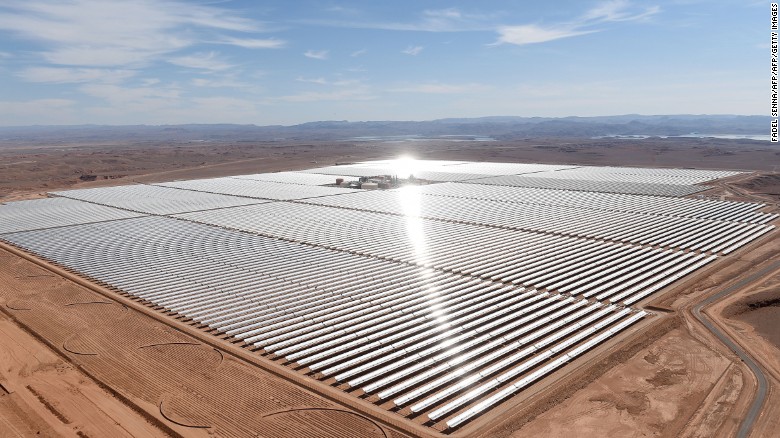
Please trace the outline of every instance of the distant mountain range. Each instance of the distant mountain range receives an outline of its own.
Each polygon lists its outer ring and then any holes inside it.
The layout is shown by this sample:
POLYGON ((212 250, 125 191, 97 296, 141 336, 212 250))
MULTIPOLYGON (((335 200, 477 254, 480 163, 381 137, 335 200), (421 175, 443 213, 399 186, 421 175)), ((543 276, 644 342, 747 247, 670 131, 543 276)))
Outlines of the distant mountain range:
POLYGON ((275 125, 269 126, 218 124, 154 125, 130 125, 114 126, 90 125, 0 127, 0 142, 38 141, 43 142, 90 142, 118 140, 144 142, 172 141, 177 142, 210 141, 279 141, 348 140, 357 137, 412 136, 433 137, 450 135, 487 136, 500 140, 549 137, 591 137, 617 135, 677 136, 694 133, 707 134, 757 135, 769 133, 770 116, 708 115, 620 115, 614 116, 553 118, 500 116, 475 118, 451 118, 428 121, 321 121, 288 126, 275 125))

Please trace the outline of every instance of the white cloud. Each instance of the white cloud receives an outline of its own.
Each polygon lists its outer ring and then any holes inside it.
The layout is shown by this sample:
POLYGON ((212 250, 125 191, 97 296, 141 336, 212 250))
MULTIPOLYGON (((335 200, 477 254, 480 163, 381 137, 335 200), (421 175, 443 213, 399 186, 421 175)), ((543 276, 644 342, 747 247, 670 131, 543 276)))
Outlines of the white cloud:
POLYGON ((220 59, 219 53, 213 52, 205 52, 172 58, 168 60, 169 63, 180 66, 189 68, 213 71, 218 71, 227 70, 233 68, 234 66, 220 59))
POLYGON ((343 80, 339 80, 330 82, 331 85, 339 87, 352 86, 362 83, 358 80, 345 79, 341 79, 343 80))
POLYGON ((350 54, 351 57, 359 57, 364 55, 369 51, 366 49, 362 49, 355 51, 350 54))
POLYGON ((448 8, 436 10, 425 10, 414 20, 407 22, 395 22, 375 21, 364 19, 358 21, 318 20, 300 20, 304 24, 313 24, 321 26, 344 27, 348 28, 402 31, 431 32, 492 31, 496 26, 491 22, 496 19, 496 15, 467 13, 455 8, 448 8))
POLYGON ((661 11, 659 6, 651 6, 639 11, 630 10, 632 5, 626 0, 611 0, 602 3, 586 12, 581 19, 584 21, 615 22, 622 21, 637 21, 656 14, 661 11))
POLYGON ((477 83, 459 84, 429 83, 425 83, 398 88, 389 90, 393 92, 410 93, 441 94, 457 94, 483 92, 492 88, 486 85, 477 83))
POLYGON ((422 46, 408 46, 407 48, 401 51, 401 53, 407 54, 412 56, 416 56, 420 54, 423 51, 424 47, 422 46))
POLYGON ((303 54, 306 57, 319 60, 325 60, 327 59, 329 55, 329 51, 327 50, 316 51, 312 50, 309 50, 303 54))
POLYGON ((629 2, 625 0, 612 0, 603 2, 586 12, 580 17, 572 22, 545 25, 531 24, 498 27, 497 31, 500 36, 493 45, 504 44, 524 45, 542 43, 555 40, 588 34, 601 31, 593 26, 610 22, 637 21, 644 20, 659 13, 661 9, 657 6, 652 6, 641 8, 636 8, 629 2))
POLYGON ((299 77, 296 78, 296 81, 306 83, 311 83, 321 85, 326 85, 339 87, 359 85, 361 81, 350 79, 341 79, 333 81, 330 81, 322 77, 312 78, 299 77))
POLYGON ((248 89, 253 88, 253 85, 239 80, 231 76, 215 78, 196 78, 192 79, 191 83, 198 87, 225 88, 237 88, 248 89))
POLYGON ((272 38, 270 39, 257 39, 235 38, 223 38, 217 43, 223 44, 227 44, 250 49, 279 49, 284 47, 288 44, 286 41, 272 38))
POLYGON ((500 37, 497 43, 508 43, 518 45, 522 45, 540 43, 597 32, 594 30, 576 30, 576 28, 568 28, 562 27, 558 28, 548 27, 547 28, 536 25, 520 25, 518 26, 507 26, 498 29, 500 37))
POLYGON ((328 81, 324 78, 310 78, 298 77, 295 81, 307 83, 312 83, 322 85, 327 85, 328 81))
POLYGON ((425 10, 424 15, 431 17, 435 17, 451 19, 460 19, 464 16, 459 9, 455 8, 445 8, 447 9, 435 10, 425 10))
POLYGON ((41 53, 44 59, 52 64, 61 65, 104 67, 133 67, 143 65, 152 59, 187 46, 187 43, 165 48, 155 49, 138 49, 115 46, 98 47, 86 45, 81 46, 63 47, 41 53))
POLYGON ((79 83, 90 82, 117 83, 134 76, 137 72, 130 70, 119 70, 84 68, 64 68, 42 67, 32 67, 21 71, 16 75, 24 80, 30 82, 55 83, 79 83))
POLYGON ((359 13, 359 10, 338 5, 336 5, 325 8, 325 11, 333 13, 341 14, 356 15, 359 13))
MULTIPOLYGON (((179 1, 131 0, 116 0, 109 2, 101 0, 29 0, 4 6, 0 14, 0 30, 8 31, 24 39, 40 42, 44 48, 40 53, 45 59, 54 64, 84 66, 122 66, 146 64, 168 54, 209 40, 206 34, 215 30, 239 32, 260 32, 265 30, 261 25, 225 9, 179 1)), ((230 44, 260 45, 259 40, 244 40, 236 39, 230 44)))

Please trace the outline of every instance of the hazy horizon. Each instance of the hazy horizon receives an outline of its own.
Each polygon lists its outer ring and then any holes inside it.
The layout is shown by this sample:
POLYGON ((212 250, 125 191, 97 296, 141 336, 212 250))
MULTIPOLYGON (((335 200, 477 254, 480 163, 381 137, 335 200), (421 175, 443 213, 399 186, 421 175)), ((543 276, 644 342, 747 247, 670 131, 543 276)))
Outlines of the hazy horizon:
POLYGON ((128 0, 107 2, 94 0, 34 0, 4 2, 0 7, 1 126, 60 125, 118 125, 219 124, 290 125, 325 120, 413 121, 505 115, 523 117, 585 117, 609 114, 711 114, 766 115, 765 63, 770 51, 766 33, 768 3, 755 1, 662 0, 650 2, 615 0, 555 3, 488 0, 478 4, 462 1, 397 2, 389 5, 359 2, 267 1, 260 5, 249 1, 203 2, 128 0))
POLYGON ((658 118, 662 117, 679 118, 699 117, 704 118, 716 118, 763 117, 770 120, 771 116, 756 114, 608 114, 604 115, 584 116, 573 115, 554 117, 531 116, 495 115, 468 117, 445 117, 434 119, 421 119, 417 120, 407 119, 361 120, 308 120, 297 123, 281 124, 235 123, 228 122, 224 123, 215 122, 209 123, 174 123, 170 124, 164 123, 159 124, 147 123, 104 124, 94 123, 50 124, 6 125, 0 124, 0 128, 62 127, 94 126, 103 127, 147 126, 152 127, 194 125, 225 125, 267 127, 277 126, 290 127, 307 124, 326 123, 417 123, 436 122, 452 120, 468 120, 475 121, 483 119, 519 119, 523 120, 544 119, 556 120, 567 119, 590 119, 634 117, 645 118, 658 118))

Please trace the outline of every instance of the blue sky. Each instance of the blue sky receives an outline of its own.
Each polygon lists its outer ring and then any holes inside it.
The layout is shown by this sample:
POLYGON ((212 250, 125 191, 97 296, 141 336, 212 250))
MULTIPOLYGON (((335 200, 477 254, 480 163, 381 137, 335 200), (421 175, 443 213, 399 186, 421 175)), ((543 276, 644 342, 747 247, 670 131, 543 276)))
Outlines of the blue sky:
POLYGON ((639 114, 768 114, 769 52, 769 2, 744 0, 702 1, 695 0, 516 1, 275 1, 49 0, 0 1, 0 125, 59 124, 148 124, 217 123, 291 124, 317 120, 426 120, 448 117, 474 117, 495 115, 546 116, 639 114))

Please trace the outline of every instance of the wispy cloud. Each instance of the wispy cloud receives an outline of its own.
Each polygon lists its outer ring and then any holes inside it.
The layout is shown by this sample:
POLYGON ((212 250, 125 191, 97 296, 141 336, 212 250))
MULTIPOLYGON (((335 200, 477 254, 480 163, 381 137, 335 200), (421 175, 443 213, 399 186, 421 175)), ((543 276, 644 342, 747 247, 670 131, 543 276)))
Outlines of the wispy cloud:
POLYGON ((406 93, 442 94, 458 94, 482 92, 489 90, 491 87, 486 85, 477 83, 457 84, 448 84, 435 82, 431 83, 417 84, 393 89, 389 90, 393 92, 406 93))
POLYGON ((316 51, 314 50, 309 50, 302 54, 306 57, 313 59, 321 60, 325 60, 327 59, 329 55, 329 51, 327 50, 316 51))
POLYGON ((249 49, 278 49, 286 47, 287 43, 286 41, 272 38, 268 39, 257 39, 243 38, 227 37, 215 42, 222 44, 226 44, 249 49))
POLYGON ((496 29, 493 23, 497 15, 464 12, 456 8, 445 8, 447 9, 428 10, 422 11, 415 20, 403 22, 373 21, 369 19, 362 19, 358 21, 349 21, 314 19, 299 21, 304 24, 312 24, 321 26, 344 27, 348 28, 424 32, 451 32, 474 31, 488 31, 496 29))
MULTIPOLYGON (((119 0, 108 2, 101 0, 30 0, 11 4, 4 2, 0 10, 0 29, 13 33, 20 38, 37 42, 41 47, 39 54, 47 61, 53 64, 90 67, 142 65, 202 42, 209 42, 213 31, 223 31, 251 33, 264 31, 263 25, 226 9, 177 1, 119 0)), ((247 46, 258 46, 262 40, 246 40, 227 38, 224 43, 247 46)))
POLYGON ((660 6, 646 6, 642 8, 634 8, 628 0, 610 0, 600 4, 586 12, 582 17, 582 21, 587 22, 593 21, 600 22, 638 21, 654 15, 660 12, 660 6))
POLYGON ((650 18, 660 12, 660 6, 650 6, 636 7, 626 0, 611 0, 602 3, 587 11, 583 15, 571 22, 558 23, 545 25, 539 24, 529 24, 498 27, 499 38, 493 45, 504 44, 524 45, 541 43, 593 33, 604 30, 598 26, 611 22, 640 21, 650 18))
POLYGON ((117 83, 136 75, 137 71, 85 68, 65 68, 43 67, 31 67, 21 71, 16 75, 24 80, 30 82, 53 83, 79 83, 90 82, 117 83))
POLYGON ((413 56, 417 56, 418 55, 424 50, 424 46, 408 46, 407 48, 401 51, 401 53, 413 56))
POLYGON ((355 51, 350 54, 351 57, 359 57, 364 55, 369 51, 366 49, 362 49, 355 51))
POLYGON ((309 78, 299 77, 295 80, 299 82, 318 84, 321 85, 327 85, 328 81, 324 78, 320 77, 321 78, 309 78))
POLYGON ((169 63, 180 66, 195 69, 199 69, 213 71, 220 71, 229 69, 235 67, 221 59, 218 53, 211 51, 213 52, 207 52, 195 53, 190 55, 175 57, 168 60, 169 63))
POLYGON ((352 15, 356 15, 360 12, 358 9, 345 7, 340 5, 333 5, 326 8, 325 9, 326 12, 341 14, 352 15))
POLYGON ((520 45, 535 44, 597 32, 597 30, 579 30, 575 27, 563 27, 543 26, 530 24, 530 25, 507 26, 498 29, 500 36, 496 44, 505 43, 520 45))
POLYGON ((299 76, 296 79, 297 82, 309 83, 321 85, 327 85, 339 87, 350 86, 360 84, 360 80, 348 79, 328 80, 322 77, 311 78, 307 78, 299 76))
POLYGON ((423 15, 430 17, 442 18, 451 19, 463 19, 463 13, 459 9, 455 8, 445 8, 447 9, 431 10, 425 10, 423 15))
POLYGON ((491 14, 483 13, 465 12, 457 8, 447 8, 443 9, 427 10, 423 11, 422 18, 419 29, 435 32, 474 31, 481 31, 488 30, 493 27, 493 24, 500 14, 491 14))

